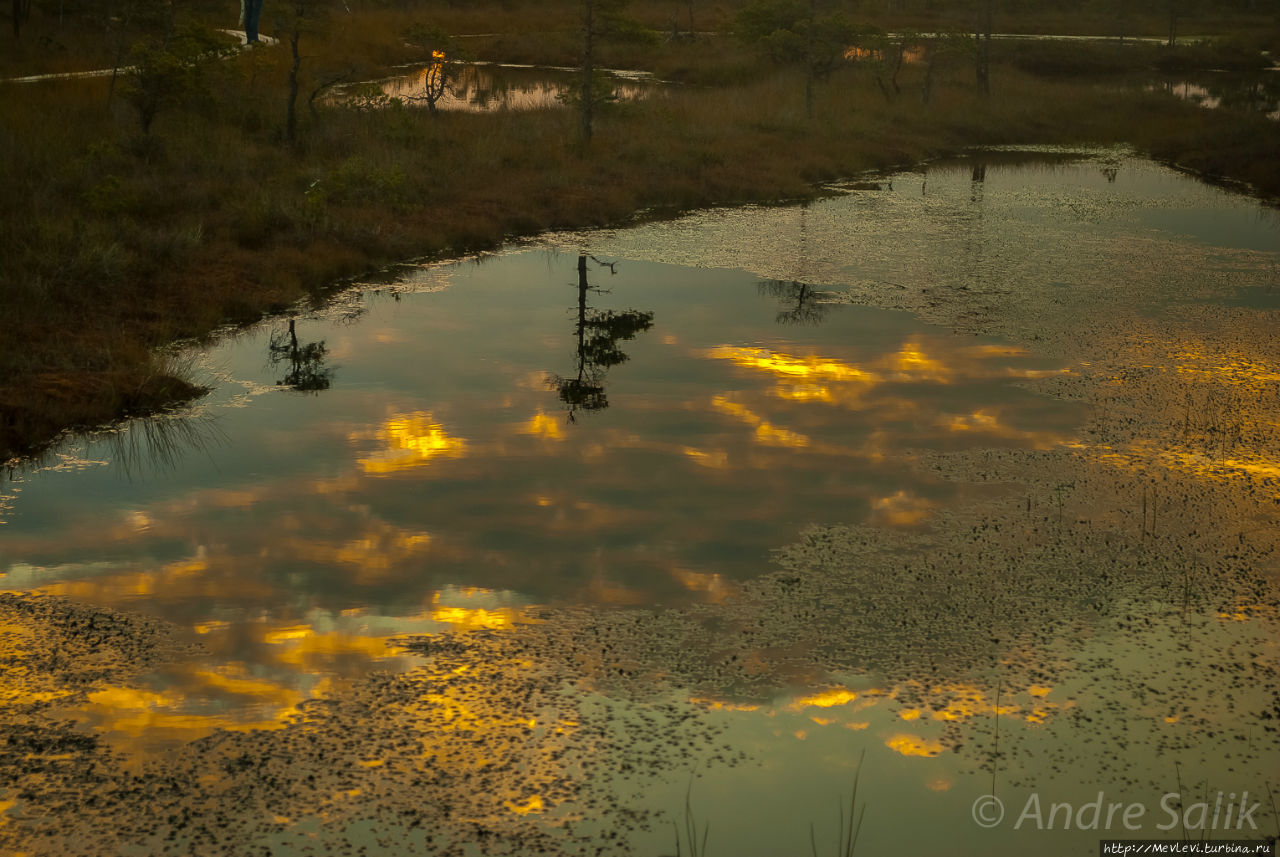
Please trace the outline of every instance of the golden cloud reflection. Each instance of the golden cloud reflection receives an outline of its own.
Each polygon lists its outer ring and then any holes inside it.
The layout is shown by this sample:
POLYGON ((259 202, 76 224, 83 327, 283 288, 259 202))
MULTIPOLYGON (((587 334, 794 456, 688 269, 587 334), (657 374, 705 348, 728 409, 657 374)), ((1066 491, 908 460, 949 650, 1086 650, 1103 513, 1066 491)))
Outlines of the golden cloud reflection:
POLYGON ((227 624, 204 629, 211 637, 206 655, 166 666, 164 690, 107 685, 89 694, 86 703, 70 713, 103 732, 143 740, 142 746, 160 750, 170 742, 190 742, 219 730, 237 731, 285 728, 298 716, 300 702, 330 695, 343 683, 343 671, 357 677, 368 670, 368 664, 404 655, 405 649, 392 642, 390 634, 363 634, 355 630, 318 631, 310 625, 276 625, 260 622, 233 634, 227 624), (247 641, 252 648, 253 661, 225 660, 210 664, 209 653, 216 659, 232 651, 243 651, 247 641), (335 671, 341 660, 348 664, 345 670, 335 671), (243 639, 246 629, 251 640, 243 639))
POLYGON ((959 724, 979 718, 1000 718, 1001 725, 1022 722, 1026 728, 1039 728, 1058 711, 1074 707, 1072 702, 1058 704, 1047 699, 1053 689, 1043 685, 1031 685, 1021 690, 1007 687, 1002 690, 998 708, 987 691, 975 684, 956 682, 926 686, 909 682, 889 687, 852 688, 844 686, 824 687, 767 705, 706 697, 691 697, 690 702, 707 710, 745 713, 774 718, 791 718, 791 724, 778 724, 773 731, 780 735, 801 725, 805 731, 815 727, 833 727, 857 731, 874 730, 886 746, 903 755, 926 758, 936 757, 945 751, 949 724, 959 724), (911 723, 916 732, 903 732, 904 724, 911 723))
POLYGON ((1202 345, 1184 343, 1169 350, 1168 358, 1174 372, 1185 375, 1199 375, 1219 383, 1235 386, 1258 387, 1280 381, 1280 366, 1257 356, 1236 351, 1214 351, 1202 345))
MULTIPOLYGON (((48 703, 68 699, 67 715, 108 736, 126 739, 138 759, 181 743, 193 741, 220 730, 235 731, 285 728, 302 716, 300 705, 311 699, 329 697, 377 669, 400 670, 419 661, 399 642, 406 633, 509 628, 518 622, 535 622, 507 603, 510 594, 475 588, 447 587, 432 594, 426 610, 406 616, 388 618, 362 609, 331 613, 313 610, 306 621, 259 620, 246 622, 204 619, 190 623, 191 632, 200 639, 200 649, 165 663, 155 675, 144 675, 140 684, 101 684, 89 690, 82 702, 71 704, 74 694, 66 689, 46 694, 48 703)), ((0 681, 0 706, 10 697, 26 705, 39 701, 40 691, 26 678, 10 695, 0 681)), ((0 626, 0 640, 10 652, 21 651, 23 638, 31 636, 22 629, 0 626)), ((84 583, 103 585, 101 580, 84 583)))
POLYGON ((297 667, 308 672, 321 672, 323 665, 331 664, 336 658, 354 656, 363 661, 374 661, 385 660, 404 653, 403 648, 395 644, 387 635, 369 635, 339 631, 318 632, 310 628, 304 628, 289 638, 278 638, 271 642, 281 647, 275 658, 276 663, 297 667))
POLYGON ((846 688, 838 688, 799 698, 795 700, 788 706, 790 710, 797 711, 809 706, 825 708, 845 705, 857 699, 859 694, 846 688))
POLYGON ((236 671, 236 666, 228 665, 215 670, 193 670, 189 677, 195 681, 205 680, 211 697, 240 697, 233 713, 201 713, 201 708, 193 704, 192 690, 188 687, 166 689, 160 692, 130 687, 105 687, 88 695, 87 702, 72 712, 76 719, 88 721, 96 729, 107 733, 145 739, 153 746, 162 742, 186 742, 198 739, 219 730, 239 731, 283 728, 294 713, 296 704, 305 697, 301 692, 270 683, 245 679, 225 673, 236 671), (212 691, 227 691, 220 695, 212 691))
MULTIPOLYGON (((763 711, 765 707, 759 704, 734 702, 700 697, 691 697, 690 702, 695 705, 714 711, 753 712, 763 711)), ((772 717, 772 710, 767 714, 772 717)))
MULTIPOLYGON (((389 418, 373 436, 383 444, 384 448, 356 461, 367 474, 383 475, 427 465, 440 458, 458 458, 466 454, 467 442, 463 439, 449 435, 440 424, 436 423, 430 413, 418 411, 389 418)), ((365 440, 368 436, 362 433, 355 433, 350 436, 353 441, 365 440)))
POLYGON ((1211 325, 1230 325, 1230 333, 1216 342, 1206 338, 1202 329, 1184 324, 1133 329, 1112 350, 1124 357, 1123 365, 1107 367, 1097 423, 1108 442, 1080 443, 1074 446, 1106 465, 1137 473, 1147 473, 1153 468, 1162 468, 1212 482, 1251 480, 1271 493, 1270 483, 1280 477, 1280 453, 1277 449, 1274 407, 1267 404, 1280 377, 1280 364, 1263 348, 1272 327, 1265 317, 1232 316, 1228 319, 1211 319, 1211 325), (1127 422, 1137 401, 1147 413, 1164 415, 1165 419, 1147 422, 1138 434, 1128 430, 1127 422))
POLYGON ((713 397, 711 404, 713 408, 736 418, 756 428, 755 436, 758 443, 771 446, 798 448, 810 446, 810 439, 802 434, 778 427, 766 421, 761 416, 745 406, 730 400, 723 396, 718 395, 713 397))
POLYGON ((768 445, 796 448, 810 446, 810 438, 802 434, 785 429, 779 428, 768 423, 762 422, 756 427, 756 437, 758 442, 768 445))
POLYGON ((940 755, 943 751, 943 745, 937 740, 923 738, 919 736, 907 733, 896 733, 885 740, 886 746, 905 756, 910 756, 931 758, 940 755))
MULTIPOLYGON (((362 663, 349 680, 328 677, 309 688, 261 676, 261 665, 227 664, 214 668, 198 665, 173 677, 163 689, 144 687, 101 687, 75 715, 114 742, 123 736, 132 751, 130 764, 144 764, 158 741, 195 765, 192 776, 213 789, 228 780, 228 761, 263 748, 322 747, 323 753, 282 753, 305 776, 309 770, 318 787, 308 795, 307 817, 337 819, 400 794, 431 789, 429 801, 448 796, 459 824, 495 823, 549 811, 574 798, 581 756, 564 757, 579 728, 578 698, 562 694, 559 682, 544 675, 527 654, 492 639, 477 652, 463 642, 418 663, 416 671, 391 670, 370 681, 368 663, 362 663), (220 730, 241 731, 272 730, 271 742, 214 739, 192 752, 184 745, 220 730), (378 715, 362 725, 368 740, 351 741, 351 722, 368 718, 373 710, 378 715), (201 707, 193 702, 199 692, 215 696, 201 707), (321 697, 325 705, 306 704, 321 697)), ((292 651, 320 640, 332 641, 326 648, 372 651, 354 630, 337 634, 317 623, 259 624, 254 634, 264 644, 292 651)), ((459 602, 472 608, 500 595, 482 590, 450 589, 435 600, 438 610, 459 602)), ((278 824, 289 824, 299 815, 282 804, 265 810, 278 824)))
POLYGON ((459 630, 498 629, 511 627, 520 616, 520 611, 510 608, 489 609, 474 607, 450 606, 440 604, 441 594, 437 592, 432 598, 433 608, 430 614, 432 620, 450 625, 459 630))
MULTIPOLYGON (((177 593, 202 593, 208 596, 219 595, 219 583, 209 577, 210 563, 205 548, 200 546, 193 557, 168 563, 153 571, 136 571, 128 570, 59 582, 33 587, 30 591, 46 595, 67 597, 93 603, 111 602, 177 593)), ((267 594, 270 590, 265 584, 242 581, 240 594, 267 594)))
POLYGON ((721 603, 729 599, 739 591, 737 585, 716 573, 701 573, 676 566, 671 569, 672 576, 689 591, 705 593, 709 602, 714 603, 721 603))
POLYGON ((521 432, 527 434, 547 439, 558 440, 564 439, 564 434, 559 421, 554 417, 540 411, 521 427, 521 432))
POLYGON ((1069 447, 1091 454, 1100 462, 1128 471, 1143 472, 1153 465, 1212 481, 1246 478, 1271 481, 1280 478, 1280 461, 1246 450, 1238 450, 1236 455, 1217 457, 1210 452, 1170 439, 1163 446, 1147 441, 1137 441, 1118 445, 1070 443, 1069 447))
POLYGON ((72 695, 74 691, 45 678, 39 672, 28 669, 22 663, 24 659, 29 658, 40 648, 40 641, 36 639, 38 631, 28 623, 2 622, 0 626, 0 649, 12 666, 0 672, 0 706, 52 702, 72 695))
POLYGON ((919 497, 905 490, 900 490, 891 495, 872 500, 873 517, 881 522, 897 526, 909 526, 917 524, 929 515, 936 504, 926 499, 919 497))
POLYGON ((813 735, 814 727, 876 732, 878 741, 899 754, 924 760, 943 755, 955 735, 946 724, 957 724, 977 718, 1000 718, 1001 725, 1023 723, 1025 728, 1039 728, 1059 709, 1069 709, 1071 704, 1056 705, 1046 699, 1053 688, 1033 685, 1023 689, 1004 688, 998 709, 985 690, 974 684, 955 682, 926 687, 910 682, 898 686, 855 688, 837 686, 820 688, 767 706, 708 697, 692 697, 690 701, 702 709, 790 719, 773 727, 773 734, 813 735), (874 708, 869 720, 864 712, 874 708), (908 723, 914 732, 903 730, 908 723))
POLYGON ((780 398, 790 399, 795 401, 808 402, 814 401, 828 403, 836 403, 836 398, 829 386, 812 384, 786 385, 780 384, 771 389, 771 394, 780 398))
POLYGON ((889 359, 896 370, 899 378, 908 377, 914 380, 927 380, 942 383, 949 383, 952 371, 941 362, 926 355, 919 344, 915 342, 908 342, 902 346, 900 350, 889 359))
POLYGON ((366 522, 364 531, 345 540, 336 542, 322 539, 311 535, 307 537, 297 536, 280 540, 281 552, 295 561, 304 561, 353 569, 352 582, 370 584, 399 576, 412 559, 428 553, 432 549, 433 539, 430 533, 406 531, 376 520, 366 522))
POLYGON ((729 465, 728 453, 723 450, 704 450, 688 446, 684 446, 681 450, 685 456, 702 466, 714 469, 726 469, 729 465))
POLYGON ((541 797, 535 794, 521 801, 509 800, 505 802, 505 806, 512 812, 516 814, 523 815, 536 812, 540 812, 544 810, 544 803, 541 797))
POLYGON ((939 420, 939 424, 947 430, 954 433, 978 433, 998 437, 1029 442, 1035 449, 1048 449, 1062 445, 1068 441, 1068 437, 1054 432, 1016 429, 1004 423, 997 414, 985 409, 978 409, 968 414, 948 415, 939 420))
POLYGON ((712 359, 728 360, 740 366, 766 371, 788 378, 824 379, 862 382, 871 384, 878 383, 881 379, 874 374, 857 366, 837 360, 817 357, 796 357, 762 348, 724 346, 713 347, 703 354, 712 359))
MULTIPOLYGON (((849 362, 815 355, 797 356, 758 347, 717 346, 703 353, 707 358, 728 360, 739 366, 768 372, 789 380, 805 380, 811 385, 823 382, 855 383, 871 387, 889 380, 949 383, 955 371, 941 361, 926 354, 920 342, 909 340, 895 352, 881 357, 868 368, 849 362)), ((824 398, 830 395, 829 389, 818 386, 792 388, 794 398, 824 398)))
MULTIPOLYGON (((949 342, 928 343, 917 336, 903 341, 894 351, 877 353, 864 363, 818 355, 796 355, 761 347, 721 345, 701 352, 701 356, 772 376, 776 383, 765 391, 773 399, 796 404, 834 405, 858 411, 874 411, 880 424, 901 423, 907 431, 918 431, 931 423, 948 434, 966 433, 1009 439, 1044 449, 1059 445, 1066 437, 1061 433, 1042 430, 1025 430, 1009 425, 998 406, 981 407, 967 414, 927 413, 929 398, 903 394, 891 385, 918 384, 948 386, 991 379, 1034 379, 1071 373, 1067 368, 1037 369, 1008 364, 1007 360, 1028 356, 1024 350, 1001 345, 956 346, 949 342)), ((816 453, 876 458, 883 452, 878 448, 851 449, 819 441, 812 433, 779 427, 775 421, 742 402, 748 391, 714 395, 711 406, 755 428, 756 444, 805 449, 816 453)), ((796 418, 820 427, 829 423, 797 408, 793 412, 796 418)))
POLYGON ((777 396, 802 400, 828 401, 849 399, 849 392, 838 395, 828 386, 834 383, 854 385, 866 389, 889 381, 951 384, 959 374, 973 379, 998 377, 1031 379, 1073 374, 1069 367, 1039 369, 997 364, 993 366, 990 361, 1030 356, 1025 349, 1005 345, 987 344, 947 349, 945 359, 928 353, 920 339, 908 339, 896 351, 878 356, 866 365, 817 355, 797 356, 765 348, 722 345, 700 352, 704 357, 729 361, 741 367, 767 372, 776 376, 783 382, 773 392, 777 396))

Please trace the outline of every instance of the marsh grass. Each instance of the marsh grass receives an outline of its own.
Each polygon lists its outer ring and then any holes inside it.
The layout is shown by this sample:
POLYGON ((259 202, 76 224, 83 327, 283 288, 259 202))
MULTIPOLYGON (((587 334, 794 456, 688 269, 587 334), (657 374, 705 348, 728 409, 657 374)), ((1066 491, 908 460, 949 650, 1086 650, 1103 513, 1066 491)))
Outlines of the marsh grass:
POLYGON ((1273 841, 1273 845, 1280 841, 1280 812, 1277 811, 1277 806, 1269 780, 1266 784, 1268 796, 1272 811, 1272 817, 1275 834, 1273 841))
MULTIPOLYGON (((165 372, 152 350, 177 339, 198 339, 227 324, 252 322, 369 269, 403 259, 489 248, 516 234, 623 223, 639 211, 672 213, 708 205, 806 198, 821 192, 814 183, 912 163, 974 145, 1127 141, 1200 171, 1280 191, 1280 164, 1270 155, 1280 147, 1276 124, 1250 116, 1209 113, 1161 93, 1097 88, 1089 82, 1045 80, 1011 67, 996 68, 991 100, 975 97, 969 68, 956 64, 937 75, 929 104, 920 99, 921 69, 904 70, 901 97, 886 101, 866 72, 845 67, 817 90, 815 120, 804 118, 802 75, 796 70, 758 65, 738 48, 675 45, 653 48, 653 62, 690 63, 691 74, 734 81, 712 86, 674 86, 643 102, 624 104, 601 119, 590 151, 578 148, 571 111, 434 114, 407 108, 361 111, 332 106, 302 111, 299 144, 283 144, 287 48, 259 47, 207 69, 200 98, 159 113, 149 134, 140 135, 136 115, 101 79, 0 87, 0 193, 12 203, 0 210, 0 295, 7 321, 0 343, 0 459, 34 450, 64 427, 95 424, 199 393, 192 384, 165 372)), ((315 38, 303 70, 303 93, 335 69, 367 66, 401 57, 400 18, 388 11, 315 38)))
MULTIPOLYGON (((838 806, 838 821, 836 857, 854 857, 865 813, 866 805, 864 801, 859 807, 858 800, 859 781, 865 757, 865 748, 860 755, 858 766, 853 780, 847 815, 842 801, 838 806)), ((814 823, 810 823, 810 844, 813 857, 818 857, 819 853, 814 823)))
POLYGON ((182 461, 192 454, 203 453, 226 442, 227 438, 213 419, 207 416, 197 417, 173 413, 162 413, 134 421, 126 427, 110 434, 111 459, 129 479, 171 472, 182 461))
POLYGON ((684 857, 682 842, 687 845, 688 857, 706 857, 710 823, 709 819, 703 823, 700 837, 698 831, 698 823, 692 807, 692 789, 693 779, 692 774, 686 792, 683 819, 683 838, 680 824, 672 820, 676 841, 676 857, 684 857))

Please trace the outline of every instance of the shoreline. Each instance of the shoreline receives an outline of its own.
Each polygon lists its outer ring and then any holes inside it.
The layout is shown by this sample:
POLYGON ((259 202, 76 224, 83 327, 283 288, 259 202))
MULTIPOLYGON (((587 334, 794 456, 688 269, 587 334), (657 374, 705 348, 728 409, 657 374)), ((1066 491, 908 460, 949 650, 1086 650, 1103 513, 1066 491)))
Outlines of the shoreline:
MULTIPOLYGON (((1240 114, 1217 114, 1158 94, 1108 91, 1088 82, 1052 83, 1001 68, 996 99, 977 100, 962 68, 951 67, 930 105, 909 91, 920 69, 906 69, 901 98, 883 99, 866 76, 849 69, 819 89, 817 118, 804 119, 795 75, 782 71, 748 84, 679 92, 605 116, 590 153, 574 151, 574 113, 415 115, 410 111, 327 110, 313 118, 297 153, 215 116, 162 116, 154 135, 137 138, 100 110, 79 120, 111 135, 86 149, 74 139, 44 162, 64 174, 52 209, 3 226, 27 253, 7 271, 17 316, 7 349, 0 346, 0 458, 11 467, 46 452, 60 437, 188 402, 201 392, 166 366, 157 351, 278 315, 301 300, 321 300, 354 279, 408 260, 450 258, 551 231, 627 225, 712 207, 778 203, 822 197, 822 186, 989 146, 1126 144, 1156 160, 1273 205, 1280 197, 1280 166, 1252 154, 1280 146, 1277 123, 1240 114), (243 149, 247 162, 228 177, 228 159, 243 149), (66 220, 70 203, 82 209, 66 220)), ((95 102, 91 80, 77 98, 95 102)), ((225 65, 258 61, 243 54, 225 65)))

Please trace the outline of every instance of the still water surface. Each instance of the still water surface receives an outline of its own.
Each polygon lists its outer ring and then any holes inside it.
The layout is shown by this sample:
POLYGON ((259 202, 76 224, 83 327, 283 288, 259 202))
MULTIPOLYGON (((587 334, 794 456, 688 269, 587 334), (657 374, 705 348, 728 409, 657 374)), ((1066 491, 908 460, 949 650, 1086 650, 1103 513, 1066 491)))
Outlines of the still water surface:
MULTIPOLYGON (((1071 291, 1099 271, 1126 271, 1115 300, 1149 315, 1172 299, 1160 278, 1227 281, 1237 296, 1280 289, 1276 217, 1258 206, 1111 152, 1076 162, 943 164, 806 207, 732 209, 618 232, 559 236, 487 257, 409 268, 391 284, 354 287, 329 308, 235 333, 192 359, 216 390, 192 412, 67 446, 56 459, 0 485, 0 585, 153 615, 176 625, 200 650, 146 676, 141 687, 104 688, 65 714, 141 759, 219 730, 279 725, 305 700, 337 693, 372 670, 405 670, 421 662, 394 638, 457 629, 508 629, 535 605, 678 609, 732 601, 737 588, 773 568, 772 550, 796 541, 809 525, 864 524, 905 535, 924 531, 936 514, 998 495, 1002 488, 943 478, 913 461, 992 449, 1036 453, 1085 446, 1086 405, 1046 393, 1044 384, 1068 383, 1086 367, 1048 333, 1041 353, 1016 343, 1021 288, 1073 315, 1071 291), (1013 302, 983 330, 1009 331, 1010 339, 926 323, 929 289, 989 289, 1013 302), (913 295, 915 313, 852 304, 870 287, 913 295)), ((909 832, 915 847, 1012 854, 1044 843, 1029 831, 987 833, 969 821, 970 803, 990 778, 937 731, 957 720, 986 735, 1006 716, 1026 751, 1011 777, 1057 783, 1044 800, 1092 800, 1100 776, 1058 770, 1071 735, 1055 716, 1116 679, 1073 666, 1043 685, 1007 689, 959 674, 933 710, 890 705, 903 692, 851 667, 845 676, 800 676, 772 699, 723 697, 699 704, 761 768, 706 768, 697 810, 713 820, 713 853, 780 854, 807 847, 806 818, 831 828, 862 748, 886 824, 867 824, 871 854, 909 832)), ((1033 657, 1065 663, 1148 658, 1113 648, 1100 627, 1064 649, 1061 640, 1033 657)), ((1275 655, 1274 627, 1244 622, 1214 633, 1275 655)), ((655 787, 646 800, 657 809, 683 806, 685 781, 655 787)), ((670 829, 637 841, 638 854, 671 851, 670 829)), ((1279 757, 1272 746, 1246 764, 1252 785, 1279 757)), ((1097 834, 1057 841, 1067 853, 1092 853, 1097 834)), ((1128 799, 1157 806, 1160 794, 1145 785, 1128 799)), ((1144 749, 1134 762, 1153 771, 1167 763, 1144 749)), ((1269 691, 1255 687, 1240 698, 1263 704, 1269 691)), ((929 638, 906 643, 927 653, 929 638)))
POLYGON ((920 323, 906 313, 853 307, 806 285, 729 271, 620 260, 607 268, 587 257, 588 290, 579 291, 576 254, 528 250, 424 270, 393 287, 349 296, 363 311, 357 320, 317 316, 294 322, 300 346, 322 341, 326 389, 307 394, 281 386, 293 364, 273 359, 283 324, 243 333, 201 360, 223 384, 201 409, 209 440, 163 473, 148 473, 143 459, 128 472, 109 442, 92 445, 75 463, 23 482, 5 524, 7 587, 31 588, 154 613, 194 630, 228 660, 221 666, 270 683, 273 699, 265 706, 217 687, 189 686, 172 714, 242 703, 223 717, 261 719, 311 689, 325 670, 357 669, 386 654, 378 635, 430 630, 524 603, 668 604, 723 594, 732 583, 768 568, 769 550, 794 538, 804 525, 866 519, 910 527, 956 495, 956 487, 903 469, 900 456, 911 448, 959 449, 996 443, 1044 447, 1067 437, 1079 418, 1075 408, 1020 389, 1016 380, 1063 372, 1062 367, 995 340, 959 336, 920 323), (641 314, 648 326, 614 340, 607 326, 628 312, 641 314), (580 294, 587 328, 581 361, 576 330, 580 294), (571 397, 581 370, 594 395, 571 397))
POLYGON ((1273 69, 1266 71, 1249 74, 1222 72, 1206 72, 1163 80, 1151 86, 1197 104, 1207 109, 1233 109, 1262 114, 1273 120, 1280 120, 1280 71, 1273 69))
MULTIPOLYGON (((572 94, 580 84, 580 75, 575 69, 488 63, 454 63, 449 66, 454 74, 446 90, 441 94, 436 106, 441 110, 480 112, 503 110, 531 110, 563 107, 565 97, 572 94)), ((423 105, 429 78, 434 82, 445 66, 437 63, 373 82, 382 95, 401 100, 410 106, 423 105)), ((624 100, 634 100, 647 97, 656 91, 646 72, 602 70, 614 97, 624 100)))

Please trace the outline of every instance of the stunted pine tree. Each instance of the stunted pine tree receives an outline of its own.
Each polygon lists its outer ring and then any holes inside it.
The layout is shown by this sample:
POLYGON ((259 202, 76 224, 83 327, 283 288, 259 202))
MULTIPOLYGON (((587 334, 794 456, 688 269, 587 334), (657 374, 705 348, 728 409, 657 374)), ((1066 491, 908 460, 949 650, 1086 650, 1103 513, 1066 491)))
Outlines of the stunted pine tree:
POLYGON ((737 28, 740 38, 757 48, 763 56, 777 64, 802 65, 805 77, 805 111, 808 118, 813 118, 814 91, 816 83, 829 77, 858 39, 859 31, 840 11, 826 12, 818 0, 752 0, 738 15, 737 28))
POLYGON ((605 77, 598 72, 596 52, 601 39, 651 42, 656 41, 656 35, 625 14, 628 0, 582 0, 582 47, 579 66, 579 84, 575 92, 564 99, 578 108, 579 113, 580 141, 584 149, 591 143, 596 116, 601 107, 617 100, 615 89, 605 77))
POLYGON ((207 65, 216 61, 231 49, 221 34, 198 25, 186 25, 175 32, 134 43, 128 55, 129 68, 125 76, 122 95, 137 111, 142 132, 147 136, 159 112, 180 105, 189 104, 207 95, 204 74, 207 65))

